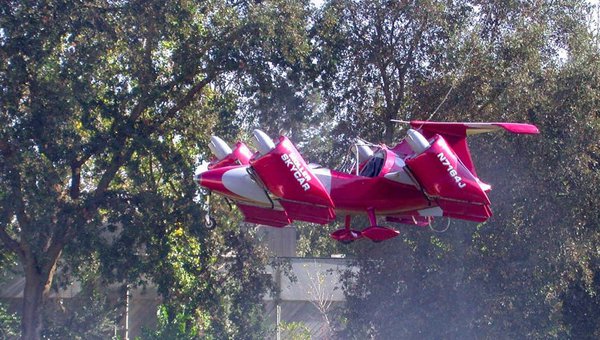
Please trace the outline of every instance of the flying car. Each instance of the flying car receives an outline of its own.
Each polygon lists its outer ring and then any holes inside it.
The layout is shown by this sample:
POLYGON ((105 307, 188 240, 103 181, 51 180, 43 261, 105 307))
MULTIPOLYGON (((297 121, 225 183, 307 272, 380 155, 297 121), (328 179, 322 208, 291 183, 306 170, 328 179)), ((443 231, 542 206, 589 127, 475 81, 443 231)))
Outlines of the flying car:
MULTIPOLYGON (((492 216, 487 193, 492 187, 478 178, 467 143, 467 135, 503 130, 519 134, 538 134, 539 130, 534 125, 518 123, 475 123, 411 121, 406 137, 395 146, 373 145, 358 139, 353 146, 353 159, 346 168, 335 170, 308 163, 290 140, 283 135, 274 141, 260 129, 253 132, 258 150, 254 153, 244 142, 237 142, 233 149, 219 137, 212 136, 209 146, 214 155, 206 170, 196 175, 195 180, 200 187, 225 197, 236 205, 242 213, 246 222, 282 228, 297 220, 327 225, 340 217, 344 217, 344 228, 330 233, 333 239, 345 243, 365 238, 378 242, 393 238, 400 233, 395 229, 380 225, 380 221, 426 226, 437 216, 479 222, 485 221, 492 216), (366 228, 356 229, 352 227, 352 216, 366 215, 370 223, 366 228)), ((209 217, 209 225, 215 221, 209 217)))

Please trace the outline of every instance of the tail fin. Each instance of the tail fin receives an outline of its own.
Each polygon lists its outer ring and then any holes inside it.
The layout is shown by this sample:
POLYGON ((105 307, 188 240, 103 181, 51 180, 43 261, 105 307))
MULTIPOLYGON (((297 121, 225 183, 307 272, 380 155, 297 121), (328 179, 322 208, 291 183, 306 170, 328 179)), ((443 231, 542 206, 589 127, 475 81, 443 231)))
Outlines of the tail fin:
POLYGON ((458 156, 467 169, 477 178, 475 169, 468 146, 466 138, 467 136, 475 134, 505 130, 512 133, 521 134, 538 134, 539 130, 534 125, 518 123, 500 123, 496 122, 476 123, 448 122, 410 121, 412 127, 418 130, 428 139, 432 138, 437 134, 443 136, 450 146, 458 156))
POLYGON ((476 221, 484 221, 491 216, 490 203, 485 191, 490 190, 490 186, 480 181, 476 174, 466 140, 467 136, 472 134, 495 131, 503 129, 514 133, 535 134, 540 133, 534 125, 511 123, 445 123, 412 121, 411 125, 415 128, 420 130, 423 135, 410 129, 408 141, 416 155, 405 159, 406 166, 412 175, 430 199, 434 200, 442 210, 444 215, 450 217, 476 221), (414 147, 415 141, 424 142, 429 145, 414 147))

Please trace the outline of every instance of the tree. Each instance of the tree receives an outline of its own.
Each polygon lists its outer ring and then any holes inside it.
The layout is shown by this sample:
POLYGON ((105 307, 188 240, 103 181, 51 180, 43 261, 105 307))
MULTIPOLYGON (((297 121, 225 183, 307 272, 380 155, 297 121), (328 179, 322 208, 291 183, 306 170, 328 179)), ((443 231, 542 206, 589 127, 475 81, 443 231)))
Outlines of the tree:
POLYGON ((305 136, 304 130, 314 126, 320 120, 317 115, 313 96, 317 96, 313 84, 311 47, 313 11, 309 0, 300 1, 273 1, 272 10, 255 13, 253 20, 261 24, 249 38, 249 42, 261 46, 262 51, 271 51, 273 58, 262 55, 244 59, 244 67, 247 71, 246 76, 240 79, 236 84, 232 84, 241 98, 245 98, 240 105, 241 112, 240 116, 248 126, 259 127, 274 136, 284 133, 292 140, 303 140, 305 136), (276 40, 265 39, 265 35, 280 37, 276 40), (279 18, 285 18, 283 24, 279 18))
POLYGON ((390 120, 395 119, 416 118, 421 113, 413 98, 423 82, 445 71, 447 67, 457 67, 458 61, 449 57, 461 46, 456 44, 463 30, 468 31, 466 21, 469 17, 470 7, 464 2, 454 2, 446 5, 435 1, 410 1, 406 2, 370 1, 331 1, 325 4, 321 17, 316 26, 319 32, 316 45, 316 56, 319 60, 321 83, 327 105, 327 113, 340 121, 338 132, 352 131, 376 142, 392 143, 396 125, 390 120))
MULTIPOLYGON (((267 16, 280 24, 255 20, 274 10, 269 3, 259 4, 248 1, 227 2, 159 1, 8 1, 0 4, 0 87, 3 95, 0 104, 0 239, 5 250, 16 254, 23 267, 26 280, 21 325, 23 339, 39 339, 42 326, 40 314, 59 267, 72 274, 80 263, 98 261, 105 279, 135 284, 142 283, 142 273, 158 281, 162 293, 168 295, 172 277, 161 283, 161 266, 152 266, 183 245, 174 246, 179 232, 189 235, 198 263, 181 263, 208 276, 213 275, 223 251, 247 242, 246 238, 229 230, 219 236, 226 246, 212 248, 202 229, 196 189, 191 180, 197 162, 196 153, 203 149, 210 129, 216 128, 236 132, 218 119, 232 112, 222 109, 223 102, 232 103, 227 91, 227 82, 246 71, 244 64, 255 59, 276 61, 280 46, 258 46, 254 35, 259 31, 264 41, 279 41, 279 37, 269 30, 260 30, 268 23, 273 28, 285 22, 285 17, 267 16)), ((239 262, 251 256, 238 256, 227 269, 245 271, 240 280, 253 278, 261 272, 259 267, 250 269, 239 262)), ((217 294, 229 294, 239 304, 241 297, 222 289, 217 294)), ((213 327, 226 324, 227 320, 210 319, 213 327)), ((258 283, 250 294, 256 294, 265 287, 258 283)), ((226 317, 241 317, 237 310, 226 317)), ((242 286, 240 292, 248 293, 249 286, 242 286)), ((177 264, 169 263, 171 274, 177 264)))
MULTIPOLYGON (((16 314, 9 311, 5 303, 0 301, 0 336, 3 338, 8 338, 17 336, 19 323, 18 322, 18 318, 16 314)), ((4 280, 14 269, 16 262, 15 255, 11 253, 7 252, 0 252, 0 285, 4 280)))
POLYGON ((529 337, 597 336, 597 290, 593 288, 597 278, 598 217, 596 213, 598 182, 598 110, 593 108, 597 100, 597 66, 598 46, 586 27, 586 5, 580 1, 497 4, 463 1, 450 4, 431 2, 376 3, 333 1, 327 3, 317 26, 324 30, 318 49, 322 55, 324 99, 336 112, 339 122, 335 129, 341 141, 359 134, 377 142, 380 135, 389 144, 396 135, 388 130, 390 118, 414 118, 450 121, 528 121, 538 125, 543 133, 539 138, 485 136, 470 139, 480 177, 492 183, 495 217, 481 225, 452 222, 448 232, 441 234, 402 228, 404 235, 383 245, 358 244, 349 249, 357 259, 358 272, 346 278, 347 324, 343 336, 359 338, 372 337, 386 338, 529 337), (412 64, 405 63, 412 49, 406 43, 419 38, 412 64), (397 31, 399 23, 407 29, 397 31))

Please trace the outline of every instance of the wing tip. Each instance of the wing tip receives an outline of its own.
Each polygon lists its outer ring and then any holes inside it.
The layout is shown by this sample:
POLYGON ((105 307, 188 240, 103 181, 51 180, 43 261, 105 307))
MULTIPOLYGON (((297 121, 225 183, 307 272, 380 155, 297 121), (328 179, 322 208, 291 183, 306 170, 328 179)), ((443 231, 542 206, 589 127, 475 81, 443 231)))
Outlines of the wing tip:
POLYGON ((535 125, 522 123, 494 123, 497 125, 501 127, 510 132, 518 134, 539 134, 540 132, 538 128, 535 125))
POLYGON ((535 125, 524 123, 498 122, 442 122, 424 121, 412 120, 410 123, 413 128, 418 128, 428 126, 436 126, 439 128, 447 128, 448 130, 455 129, 466 129, 468 134, 474 134, 486 132, 491 132, 496 130, 503 129, 509 132, 517 134, 540 134, 539 130, 535 125))

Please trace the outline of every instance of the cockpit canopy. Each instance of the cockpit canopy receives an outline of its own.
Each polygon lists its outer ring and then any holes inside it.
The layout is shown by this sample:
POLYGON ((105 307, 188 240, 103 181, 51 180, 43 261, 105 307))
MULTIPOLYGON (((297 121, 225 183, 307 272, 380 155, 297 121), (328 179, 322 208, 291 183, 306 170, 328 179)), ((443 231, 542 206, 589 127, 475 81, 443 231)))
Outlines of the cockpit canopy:
POLYGON ((379 175, 385 163, 386 157, 386 152, 382 149, 380 149, 371 156, 362 167, 360 171, 360 176, 371 177, 375 177, 379 175))

